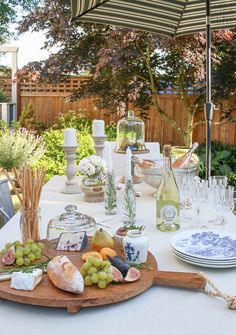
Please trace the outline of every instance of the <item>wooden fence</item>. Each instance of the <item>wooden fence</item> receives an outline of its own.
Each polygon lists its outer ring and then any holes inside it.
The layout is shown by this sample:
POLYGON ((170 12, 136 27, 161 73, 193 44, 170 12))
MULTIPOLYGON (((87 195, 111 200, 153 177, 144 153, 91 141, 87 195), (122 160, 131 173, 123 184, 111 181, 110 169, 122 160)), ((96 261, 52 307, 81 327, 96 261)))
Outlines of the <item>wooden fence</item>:
MULTIPOLYGON (((22 79, 18 84, 18 116, 20 111, 24 107, 31 101, 36 112, 37 119, 46 122, 53 123, 60 114, 70 110, 83 113, 88 117, 92 119, 104 119, 105 123, 116 122, 121 118, 117 115, 104 110, 97 110, 92 99, 83 99, 77 102, 67 102, 66 98, 72 90, 80 87, 81 81, 86 80, 86 77, 72 77, 61 83, 56 85, 47 85, 39 84, 35 82, 22 79)), ((148 115, 149 119, 145 121, 146 137, 146 141, 158 141, 161 145, 164 143, 171 143, 174 145, 182 145, 183 141, 179 134, 164 120, 154 111, 150 109, 148 115)), ((167 88, 164 94, 160 94, 158 98, 158 102, 163 109, 177 121, 180 126, 184 125, 183 104, 176 94, 171 88, 167 88)), ((236 144, 236 123, 217 126, 215 124, 212 129, 212 139, 221 141, 227 143, 236 144)), ((194 130, 193 139, 201 143, 205 142, 205 126, 202 125, 194 130)), ((9 96, 11 90, 10 86, 12 82, 7 78, 0 78, 0 89, 3 88, 9 96)), ((194 91, 190 88, 191 99, 194 99, 194 91)), ((215 113, 214 121, 218 121, 219 113, 215 113)), ((236 106, 233 115, 236 119, 236 106)))

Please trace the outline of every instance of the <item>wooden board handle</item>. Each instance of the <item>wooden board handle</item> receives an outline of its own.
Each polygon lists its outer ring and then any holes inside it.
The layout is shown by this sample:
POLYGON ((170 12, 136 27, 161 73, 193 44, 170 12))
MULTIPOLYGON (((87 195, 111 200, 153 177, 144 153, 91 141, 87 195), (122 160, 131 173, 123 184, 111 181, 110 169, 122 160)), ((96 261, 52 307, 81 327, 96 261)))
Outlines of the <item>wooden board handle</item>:
POLYGON ((206 284, 206 282, 204 278, 198 273, 177 272, 161 271, 157 271, 154 277, 154 284, 166 286, 170 286, 186 288, 195 289, 204 289, 206 284))

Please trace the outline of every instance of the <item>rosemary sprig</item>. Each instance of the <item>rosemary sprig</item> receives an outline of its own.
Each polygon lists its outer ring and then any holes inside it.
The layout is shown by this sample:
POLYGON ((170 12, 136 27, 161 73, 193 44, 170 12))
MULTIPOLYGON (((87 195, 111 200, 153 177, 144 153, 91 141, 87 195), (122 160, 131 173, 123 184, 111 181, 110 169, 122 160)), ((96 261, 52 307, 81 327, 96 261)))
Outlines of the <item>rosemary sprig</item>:
POLYGON ((145 227, 144 225, 138 226, 137 226, 133 224, 129 225, 128 225, 125 227, 127 231, 130 230, 139 230, 140 232, 144 231, 145 227))
POLYGON ((137 264, 133 263, 129 263, 130 266, 133 267, 134 267, 139 270, 141 269, 145 269, 145 270, 149 271, 153 269, 149 264, 145 263, 141 263, 137 264))
POLYGON ((133 222, 135 220, 136 212, 136 199, 134 194, 133 185, 131 181, 129 179, 126 183, 125 187, 124 198, 124 213, 125 221, 129 222, 133 222))
POLYGON ((12 274, 14 272, 20 272, 20 271, 29 273, 33 271, 35 269, 42 268, 40 269, 44 270, 51 259, 50 258, 46 256, 48 259, 45 261, 32 264, 34 265, 18 267, 9 269, 0 269, 0 274, 12 274))
POLYGON ((113 173, 108 172, 106 180, 105 195, 105 209, 108 214, 112 214, 113 210, 117 207, 116 200, 116 190, 114 181, 114 177, 113 173))

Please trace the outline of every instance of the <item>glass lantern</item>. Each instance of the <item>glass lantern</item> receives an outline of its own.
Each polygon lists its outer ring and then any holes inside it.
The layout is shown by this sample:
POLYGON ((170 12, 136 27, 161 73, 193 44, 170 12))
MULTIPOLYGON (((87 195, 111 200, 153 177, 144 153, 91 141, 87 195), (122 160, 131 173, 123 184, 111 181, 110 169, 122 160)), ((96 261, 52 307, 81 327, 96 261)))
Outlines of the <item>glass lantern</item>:
POLYGON ((139 118, 134 116, 134 112, 132 111, 128 111, 128 115, 117 122, 117 145, 115 151, 116 152, 121 153, 125 153, 127 148, 130 147, 131 151, 134 153, 143 153, 148 152, 148 151, 145 146, 145 129, 144 122, 139 118))

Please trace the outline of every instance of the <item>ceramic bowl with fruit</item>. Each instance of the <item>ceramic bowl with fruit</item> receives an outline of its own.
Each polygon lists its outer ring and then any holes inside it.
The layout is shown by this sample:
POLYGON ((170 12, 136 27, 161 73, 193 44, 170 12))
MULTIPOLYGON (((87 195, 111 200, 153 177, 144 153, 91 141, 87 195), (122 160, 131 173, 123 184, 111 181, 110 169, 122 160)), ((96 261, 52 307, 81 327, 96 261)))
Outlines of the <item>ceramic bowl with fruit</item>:
MULTIPOLYGON (((156 189, 159 187, 161 181, 163 169, 162 164, 150 160, 142 160, 144 161, 140 164, 136 164, 136 170, 138 174, 146 184, 156 189)), ((195 176, 198 174, 198 170, 199 166, 195 161, 190 161, 189 164, 187 168, 183 168, 173 169, 175 176, 185 176, 190 175, 195 176)))

